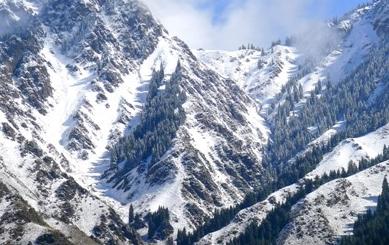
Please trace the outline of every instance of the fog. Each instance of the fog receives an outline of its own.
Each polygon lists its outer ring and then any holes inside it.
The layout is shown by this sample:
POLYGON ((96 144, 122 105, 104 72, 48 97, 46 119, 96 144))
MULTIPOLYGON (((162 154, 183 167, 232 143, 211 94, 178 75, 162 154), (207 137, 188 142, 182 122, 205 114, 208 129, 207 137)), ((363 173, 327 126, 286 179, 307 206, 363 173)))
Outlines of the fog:
MULTIPOLYGON (((324 22, 323 15, 328 12, 329 5, 329 1, 323 0, 231 0, 222 2, 229 2, 225 10, 217 14, 218 20, 215 24, 215 12, 210 8, 198 7, 204 3, 212 1, 210 0, 143 0, 157 18, 164 24, 171 34, 178 36, 186 42, 193 48, 220 49, 235 49, 243 44, 252 43, 261 47, 268 47, 271 42, 280 38, 283 39, 288 36, 295 33, 303 33, 307 30, 317 28, 320 21, 324 22)), ((324 37, 332 37, 328 35, 317 33, 317 40, 319 41, 324 37)))
POLYGON ((15 31, 20 27, 24 26, 29 23, 31 19, 31 15, 24 10, 16 1, 9 1, 6 6, 6 8, 4 4, 0 2, 0 35, 10 34, 11 33, 15 31))

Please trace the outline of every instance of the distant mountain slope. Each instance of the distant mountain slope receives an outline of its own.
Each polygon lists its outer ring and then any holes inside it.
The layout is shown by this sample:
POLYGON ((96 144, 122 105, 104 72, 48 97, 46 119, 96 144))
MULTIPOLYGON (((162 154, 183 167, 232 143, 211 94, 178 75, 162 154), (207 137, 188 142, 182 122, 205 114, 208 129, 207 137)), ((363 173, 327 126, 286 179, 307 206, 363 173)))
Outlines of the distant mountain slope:
MULTIPOLYGON (((232 221, 229 225, 221 229, 206 236, 200 240, 199 244, 219 243, 218 241, 225 243, 241 234, 251 222, 262 222, 270 212, 279 203, 284 203, 289 196, 295 194, 304 182, 303 179, 309 179, 314 180, 316 176, 321 177, 326 174, 329 175, 331 171, 341 171, 343 167, 347 172, 351 160, 357 167, 360 160, 364 159, 373 159, 382 153, 385 145, 389 145, 388 125, 387 125, 365 136, 354 139, 347 139, 343 141, 331 152, 325 155, 323 159, 314 170, 310 172, 302 179, 296 183, 281 189, 271 194, 264 200, 246 209, 241 210, 232 221)), ((379 167, 373 167, 372 169, 379 169, 379 167)), ((377 190, 382 187, 376 186, 377 190)), ((360 209, 363 208, 363 204, 361 204, 360 209)), ((370 179, 366 178, 366 183, 370 179)), ((305 213, 301 212, 301 217, 305 213)), ((351 218, 355 219, 356 215, 351 218)), ((314 191, 319 193, 319 190, 314 191)), ((377 181, 379 181, 380 175, 377 181)), ((356 193, 360 193, 358 190, 356 193)), ((302 244, 302 242, 296 244, 302 244)))
POLYGON ((300 60, 300 55, 295 48, 278 45, 266 51, 262 50, 245 49, 237 51, 218 51, 198 50, 194 51, 200 60, 224 76, 233 80, 261 105, 265 104, 280 92, 282 86, 297 73, 300 60))
POLYGON ((194 51, 200 60, 222 75, 233 80, 253 98, 257 101, 261 108, 265 108, 264 112, 268 112, 271 103, 277 103, 280 93, 285 94, 280 90, 286 86, 289 80, 296 80, 296 84, 301 84, 306 98, 314 90, 319 81, 323 83, 329 81, 336 84, 356 69, 366 58, 370 50, 379 40, 375 28, 376 9, 385 4, 378 1, 376 3, 359 8, 346 15, 336 23, 315 27, 319 30, 309 30, 303 37, 297 36, 296 41, 292 41, 288 46, 277 44, 268 50, 262 51, 249 49, 237 51, 218 51, 198 50, 194 51), (319 43, 317 39, 322 39, 319 43))
MULTIPOLYGON (((276 89, 274 95, 269 102, 257 100, 258 105, 267 110, 262 110, 262 114, 268 121, 272 132, 268 149, 285 154, 286 160, 271 159, 272 163, 278 166, 280 173, 278 181, 290 184, 293 179, 296 183, 279 190, 270 195, 266 199, 240 211, 230 223, 224 227, 203 237, 198 244, 207 244, 211 243, 224 244, 243 233, 251 222, 261 223, 276 204, 285 202, 286 195, 296 193, 296 185, 299 186, 304 178, 311 179, 336 171, 346 170, 352 160, 356 164, 363 158, 373 158, 382 153, 384 146, 389 144, 387 132, 388 115, 384 105, 388 103, 386 95, 387 83, 387 35, 379 31, 377 23, 382 23, 381 28, 385 28, 385 12, 389 6, 386 1, 377 1, 371 4, 363 6, 351 12, 337 22, 330 24, 330 28, 335 28, 342 38, 317 60, 304 63, 310 58, 297 48, 295 50, 298 56, 296 69, 291 77, 284 78, 283 88, 276 89), (333 117, 319 105, 329 103, 332 107, 337 106, 330 100, 324 99, 320 101, 324 96, 332 97, 330 92, 325 90, 335 91, 340 88, 346 91, 357 91, 361 88, 356 84, 371 84, 372 88, 365 94, 356 94, 356 103, 365 104, 366 113, 362 113, 360 118, 337 115, 344 120, 336 120, 329 126, 322 127, 322 123, 333 117), (303 134, 308 136, 309 140, 301 145, 297 153, 287 152, 290 143, 295 147, 303 134), (298 129, 293 136, 279 145, 280 140, 274 140, 274 136, 284 140, 288 137, 285 133, 290 126, 293 130, 297 124, 298 129), (321 114, 308 124, 304 124, 307 117, 321 114), (289 98, 297 90, 297 99, 289 98), (377 119, 378 124, 368 122, 377 119), (313 98, 318 98, 319 103, 314 102, 313 98), (280 117, 280 111, 286 115, 280 117), (355 79, 365 82, 358 83, 355 79), (361 137, 346 139, 355 136, 361 137), (280 125, 284 125, 281 131, 280 125)), ((260 51, 242 50, 239 60, 245 61, 244 52, 248 57, 248 64, 241 62, 241 66, 246 73, 242 76, 240 71, 230 74, 222 68, 234 66, 235 62, 228 62, 228 57, 237 56, 233 53, 198 50, 196 54, 203 62, 208 63, 218 72, 233 79, 248 93, 252 92, 244 87, 245 81, 256 81, 247 77, 253 77, 258 73, 266 71, 268 67, 256 67, 246 68, 260 60, 258 56, 251 55, 260 51)), ((319 241, 318 233, 305 235, 304 241, 300 241, 295 237, 291 237, 288 243, 297 244, 310 243, 309 237, 317 236, 315 241, 319 241)), ((277 87, 275 83, 270 83, 270 91, 277 87)), ((282 236, 288 236, 289 230, 285 228, 282 236)), ((364 210, 365 206, 361 204, 359 212, 364 210)), ((347 110, 353 110, 349 107, 342 112, 347 114, 347 110)), ((300 214, 304 220, 304 214, 306 210, 300 214)), ((332 235, 328 241, 334 242, 332 235)), ((258 85, 264 80, 258 79, 258 85)), ((270 49, 267 54, 273 55, 270 49)), ((321 242, 327 241, 322 237, 321 242)), ((346 215, 348 219, 355 219, 346 215)), ((258 88, 264 88, 262 84, 258 88)), ((277 48, 282 49, 282 45, 277 48)))

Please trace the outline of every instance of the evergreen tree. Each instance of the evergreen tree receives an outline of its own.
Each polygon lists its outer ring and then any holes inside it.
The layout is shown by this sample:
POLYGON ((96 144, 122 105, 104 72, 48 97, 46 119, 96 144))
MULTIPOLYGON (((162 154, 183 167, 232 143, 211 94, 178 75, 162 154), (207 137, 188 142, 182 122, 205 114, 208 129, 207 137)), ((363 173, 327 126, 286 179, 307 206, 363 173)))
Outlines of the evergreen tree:
POLYGON ((358 172, 358 168, 354 162, 353 161, 349 161, 348 166, 348 173, 353 174, 358 172))
POLYGON ((167 208, 159 207, 157 211, 149 214, 146 216, 148 227, 148 238, 150 239, 165 240, 168 236, 172 234, 174 230, 170 223, 170 218, 169 211, 167 208))
POLYGON ((145 227, 146 226, 145 223, 142 218, 140 214, 138 213, 136 213, 134 217, 134 223, 133 221, 132 226, 136 229, 141 229, 145 227))
POLYGON ((168 82, 164 80, 165 75, 162 64, 159 71, 154 71, 149 84, 149 90, 144 109, 141 115, 141 121, 137 127, 127 136, 123 138, 115 145, 111 151, 111 165, 117 166, 117 162, 124 162, 124 167, 118 171, 114 178, 118 185, 122 180, 119 178, 143 163, 147 166, 146 170, 150 169, 155 163, 157 163, 170 147, 178 129, 185 120, 185 113, 182 106, 186 99, 186 95, 181 89, 179 84, 181 79, 187 79, 182 70, 180 62, 178 62, 176 69, 168 82))
MULTIPOLYGON (((372 51, 371 57, 353 73, 335 86, 331 86, 328 80, 323 87, 323 81, 319 81, 315 89, 296 113, 295 106, 303 95, 301 84, 297 84, 301 78, 311 71, 309 67, 301 70, 300 74, 293 78, 282 88, 282 93, 274 99, 281 102, 272 106, 274 110, 269 122, 272 129, 272 142, 268 145, 267 164, 280 167, 289 165, 285 164, 299 152, 304 150, 307 145, 333 126, 337 121, 345 121, 344 130, 336 135, 332 145, 334 146, 342 140, 351 137, 359 137, 388 123, 389 119, 389 87, 384 85, 388 74, 389 66, 387 55, 389 48, 389 44, 383 44, 372 51), (371 96, 375 91, 380 91, 380 97, 371 96), (307 128, 315 128, 315 130, 307 130, 307 128)), ((331 147, 325 150, 331 150, 331 147)))
POLYGON ((377 212, 379 213, 383 213, 386 211, 384 210, 389 211, 389 187, 387 179, 387 177, 385 177, 382 186, 382 193, 378 200, 377 208, 377 212))
POLYGON ((131 204, 129 208, 129 224, 132 224, 133 223, 135 219, 135 215, 133 205, 131 204))

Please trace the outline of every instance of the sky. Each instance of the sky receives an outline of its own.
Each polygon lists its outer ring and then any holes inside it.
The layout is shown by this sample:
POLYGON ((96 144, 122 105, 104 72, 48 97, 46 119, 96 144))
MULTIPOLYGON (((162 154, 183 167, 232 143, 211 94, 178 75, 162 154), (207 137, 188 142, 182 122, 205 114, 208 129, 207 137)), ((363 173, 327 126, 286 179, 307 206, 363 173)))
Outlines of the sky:
POLYGON ((272 41, 279 39, 283 39, 287 36, 296 33, 301 32, 313 24, 337 17, 341 16, 361 3, 367 2, 367 0, 143 0, 160 22, 168 29, 169 33, 182 39, 193 48, 218 49, 234 50, 243 44, 252 43, 260 47, 268 47, 272 41))

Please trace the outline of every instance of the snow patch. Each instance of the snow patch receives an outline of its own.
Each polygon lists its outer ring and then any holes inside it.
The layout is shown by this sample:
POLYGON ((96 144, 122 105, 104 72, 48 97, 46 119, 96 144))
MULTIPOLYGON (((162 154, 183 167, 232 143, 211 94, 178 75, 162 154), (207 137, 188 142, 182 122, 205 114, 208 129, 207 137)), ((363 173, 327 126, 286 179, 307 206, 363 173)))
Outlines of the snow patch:
POLYGON ((374 158, 381 154, 385 145, 389 146, 389 124, 385 125, 387 126, 382 127, 377 130, 359 138, 355 138, 347 139, 343 141, 331 152, 325 155, 323 159, 313 171, 307 174, 307 178, 313 179, 317 176, 323 176, 326 172, 328 175, 330 171, 335 171, 343 169, 347 170, 348 164, 351 160, 352 161, 357 164, 363 158, 374 158))

